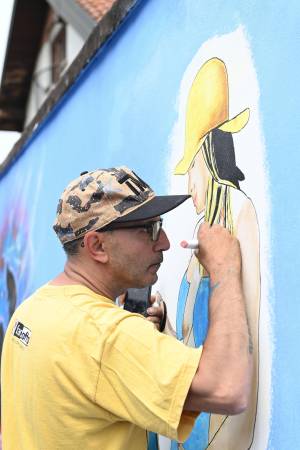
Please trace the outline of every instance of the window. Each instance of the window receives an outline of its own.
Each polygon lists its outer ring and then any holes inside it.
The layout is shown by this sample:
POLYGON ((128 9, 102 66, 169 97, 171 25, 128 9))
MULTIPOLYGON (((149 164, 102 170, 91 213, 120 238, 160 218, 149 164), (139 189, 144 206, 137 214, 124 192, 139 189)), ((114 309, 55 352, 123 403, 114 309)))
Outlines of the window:
POLYGON ((59 79, 61 74, 66 66, 66 33, 65 24, 61 24, 60 30, 57 33, 52 42, 52 79, 52 83, 56 83, 59 79))

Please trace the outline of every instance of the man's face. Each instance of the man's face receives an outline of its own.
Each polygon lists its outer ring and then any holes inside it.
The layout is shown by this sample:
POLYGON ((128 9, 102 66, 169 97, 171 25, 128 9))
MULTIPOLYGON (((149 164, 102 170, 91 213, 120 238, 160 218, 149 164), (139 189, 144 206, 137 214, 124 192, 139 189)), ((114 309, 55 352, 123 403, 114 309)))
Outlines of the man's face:
POLYGON ((141 221, 131 222, 125 225, 140 225, 142 228, 123 229, 119 229, 109 232, 107 242, 108 242, 109 262, 112 278, 125 289, 132 287, 139 288, 154 284, 157 280, 157 272, 163 260, 163 251, 169 250, 170 244, 165 232, 161 229, 158 240, 154 242, 150 235, 144 227, 142 226, 159 218, 160 217, 146 221, 141 221))

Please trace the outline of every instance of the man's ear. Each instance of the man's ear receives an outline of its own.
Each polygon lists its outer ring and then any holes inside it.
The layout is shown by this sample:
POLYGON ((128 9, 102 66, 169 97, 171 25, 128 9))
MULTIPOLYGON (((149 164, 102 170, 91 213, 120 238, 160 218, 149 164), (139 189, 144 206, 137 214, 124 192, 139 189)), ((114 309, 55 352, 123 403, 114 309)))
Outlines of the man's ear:
POLYGON ((106 250, 106 246, 104 244, 104 233, 99 233, 95 231, 91 231, 85 234, 83 241, 86 249, 86 250, 92 258, 93 259, 97 261, 102 263, 106 263, 108 260, 108 254, 106 250))

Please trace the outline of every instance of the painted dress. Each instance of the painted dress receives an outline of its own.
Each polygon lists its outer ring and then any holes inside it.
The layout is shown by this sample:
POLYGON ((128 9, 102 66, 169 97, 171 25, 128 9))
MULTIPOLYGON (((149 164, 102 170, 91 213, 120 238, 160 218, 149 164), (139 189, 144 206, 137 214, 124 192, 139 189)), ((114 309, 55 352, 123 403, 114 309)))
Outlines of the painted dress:
MULTIPOLYGON (((208 328, 208 308, 210 292, 210 282, 209 277, 202 277, 198 287, 194 303, 193 314, 192 327, 189 331, 191 335, 189 340, 196 348, 203 344, 207 334, 208 328)), ((189 437, 184 443, 180 445, 176 442, 172 441, 171 446, 171 450, 183 449, 186 450, 203 450, 207 448, 209 440, 209 427, 210 413, 201 413, 197 419, 189 437)), ((184 335, 184 319, 190 284, 187 280, 187 275, 185 274, 182 280, 179 292, 177 311, 176 327, 178 339, 185 343, 186 339, 184 335)))
MULTIPOLYGON (((207 334, 208 328, 208 305, 210 293, 210 281, 208 277, 202 277, 198 286, 194 304, 192 327, 190 331, 192 334, 190 341, 192 341, 194 347, 198 347, 203 344, 207 334)), ((184 449, 185 450, 203 450, 207 448, 209 435, 209 427, 210 413, 201 413, 197 419, 189 437, 182 445, 172 440, 170 450, 184 449)), ((190 284, 187 280, 187 275, 185 274, 182 280, 179 292, 177 308, 176 328, 177 332, 176 337, 186 344, 186 338, 183 333, 184 325, 184 320, 187 300, 190 287, 190 284)), ((159 450, 159 446, 157 436, 153 433, 149 433, 148 442, 148 450, 159 450)))

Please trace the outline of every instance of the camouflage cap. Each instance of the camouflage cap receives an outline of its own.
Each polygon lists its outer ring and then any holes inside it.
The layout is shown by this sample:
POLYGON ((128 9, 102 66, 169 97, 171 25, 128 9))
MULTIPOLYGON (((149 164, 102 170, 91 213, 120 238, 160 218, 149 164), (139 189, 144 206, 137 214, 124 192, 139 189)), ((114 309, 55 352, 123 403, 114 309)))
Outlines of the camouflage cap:
POLYGON ((53 227, 62 244, 72 241, 81 237, 89 231, 100 229, 113 222, 122 222, 149 219, 160 215, 171 210, 191 196, 185 195, 156 196, 151 187, 126 166, 116 168, 102 169, 83 173, 69 184, 63 192, 58 204, 56 220, 53 227))

